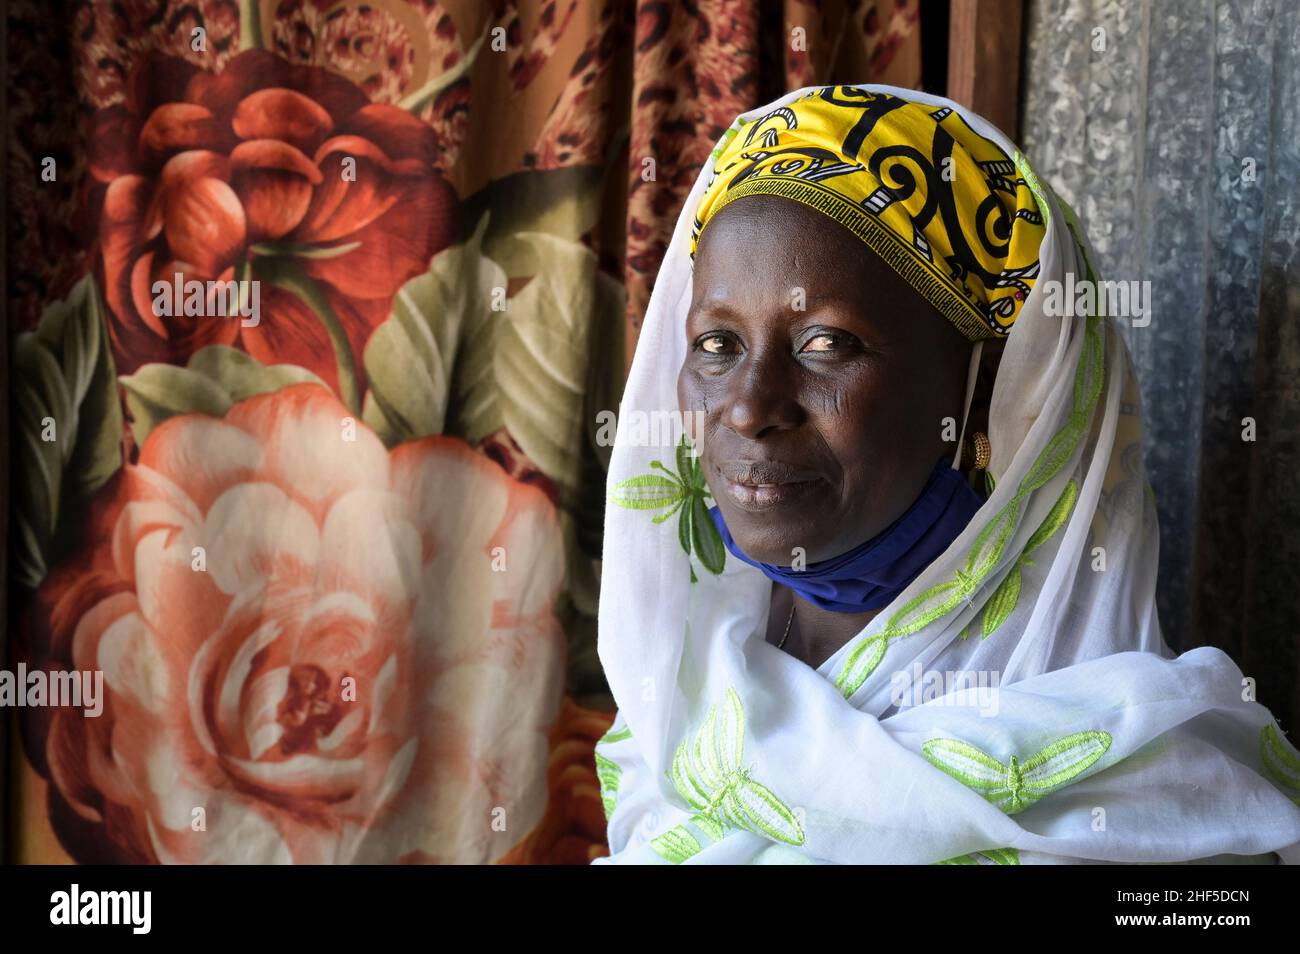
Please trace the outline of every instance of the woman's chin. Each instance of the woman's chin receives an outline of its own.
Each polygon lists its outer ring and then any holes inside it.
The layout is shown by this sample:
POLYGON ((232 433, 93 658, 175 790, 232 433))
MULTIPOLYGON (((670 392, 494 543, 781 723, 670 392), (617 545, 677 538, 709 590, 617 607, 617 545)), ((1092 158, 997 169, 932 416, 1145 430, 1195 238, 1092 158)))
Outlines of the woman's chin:
MULTIPOLYGON (((774 521, 757 519, 747 514, 740 514, 737 519, 738 525, 727 519, 728 529, 737 548, 751 560, 775 566, 792 566, 798 561, 807 562, 806 554, 809 540, 807 524, 774 525, 774 521)), ((724 511, 724 519, 728 518, 724 511)))

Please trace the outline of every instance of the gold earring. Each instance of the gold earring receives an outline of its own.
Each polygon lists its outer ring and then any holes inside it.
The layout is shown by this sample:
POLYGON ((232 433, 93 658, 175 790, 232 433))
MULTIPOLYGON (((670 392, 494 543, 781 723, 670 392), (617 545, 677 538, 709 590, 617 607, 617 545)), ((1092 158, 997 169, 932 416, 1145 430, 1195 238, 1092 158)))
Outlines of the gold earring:
POLYGON ((971 467, 973 457, 973 470, 986 470, 991 457, 991 444, 986 434, 979 431, 973 431, 964 450, 964 461, 971 467))

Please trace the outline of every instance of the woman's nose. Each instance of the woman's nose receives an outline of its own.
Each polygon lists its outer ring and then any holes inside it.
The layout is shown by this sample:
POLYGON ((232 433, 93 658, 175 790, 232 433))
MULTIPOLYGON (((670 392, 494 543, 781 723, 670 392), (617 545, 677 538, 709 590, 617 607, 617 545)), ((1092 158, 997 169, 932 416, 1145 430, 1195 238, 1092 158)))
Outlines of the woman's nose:
POLYGON ((722 412, 722 422, 737 434, 751 440, 757 440, 769 433, 798 426, 804 419, 803 410, 797 398, 797 372, 795 358, 778 348, 749 352, 728 377, 722 412))

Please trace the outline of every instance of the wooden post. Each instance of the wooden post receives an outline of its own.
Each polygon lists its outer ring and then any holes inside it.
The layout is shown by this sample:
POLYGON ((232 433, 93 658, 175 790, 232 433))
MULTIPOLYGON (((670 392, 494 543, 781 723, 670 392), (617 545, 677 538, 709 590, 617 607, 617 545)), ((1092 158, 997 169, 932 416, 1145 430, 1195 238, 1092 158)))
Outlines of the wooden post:
POLYGON ((1013 140, 1017 141, 1022 27, 1024 16, 1023 0, 951 0, 949 26, 948 97, 985 117, 1013 140))

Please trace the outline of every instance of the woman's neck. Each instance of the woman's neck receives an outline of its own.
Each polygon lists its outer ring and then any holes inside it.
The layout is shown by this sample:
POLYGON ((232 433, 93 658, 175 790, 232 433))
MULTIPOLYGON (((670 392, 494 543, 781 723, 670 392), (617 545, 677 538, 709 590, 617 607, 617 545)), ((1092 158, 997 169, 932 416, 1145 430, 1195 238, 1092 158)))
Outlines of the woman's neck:
POLYGON ((815 669, 837 652, 841 647, 860 632, 879 613, 879 609, 856 613, 844 613, 827 610, 796 596, 789 588, 776 584, 774 588, 768 635, 768 641, 775 645, 780 643, 789 620, 789 634, 782 649, 815 669), (794 614, 791 618, 792 600, 794 604, 794 614))

